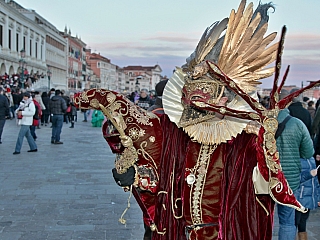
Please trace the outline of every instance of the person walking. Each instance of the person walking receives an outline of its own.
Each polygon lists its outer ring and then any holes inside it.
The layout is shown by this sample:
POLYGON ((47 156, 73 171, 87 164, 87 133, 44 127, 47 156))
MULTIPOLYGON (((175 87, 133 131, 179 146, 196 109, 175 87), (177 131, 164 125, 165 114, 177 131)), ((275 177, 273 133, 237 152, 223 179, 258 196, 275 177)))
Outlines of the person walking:
POLYGON ((68 119, 71 124, 69 128, 74 128, 74 125, 77 114, 77 108, 75 107, 74 100, 74 95, 72 94, 70 94, 69 100, 70 98, 69 104, 67 106, 67 115, 68 119))
POLYGON ((28 152, 37 152, 37 146, 31 134, 30 129, 31 124, 32 125, 33 121, 33 117, 35 113, 35 106, 29 92, 25 92, 24 94, 23 92, 23 99, 20 104, 19 108, 16 110, 16 114, 18 121, 18 125, 20 125, 20 129, 17 140, 15 150, 13 153, 15 155, 20 153, 24 137, 27 139, 30 149, 28 152))
MULTIPOLYGON (((43 102, 42 99, 41 95, 39 91, 35 91, 34 94, 34 95, 33 99, 36 100, 39 105, 40 105, 41 109, 41 114, 38 115, 41 116, 42 116, 42 112, 46 109, 46 107, 43 102)), ((38 129, 40 129, 40 121, 38 118, 38 125, 35 127, 38 129)))
POLYGON ((1 138, 4 127, 6 120, 6 118, 9 118, 9 103, 7 97, 3 95, 4 93, 4 91, 2 87, 0 87, 0 145, 2 142, 1 138))
MULTIPOLYGON (((279 112, 278 119, 279 124, 284 123, 285 127, 281 134, 276 139, 276 143, 279 154, 280 163, 284 174, 293 192, 296 192, 300 185, 300 181, 301 167, 300 158, 310 159, 314 154, 313 143, 306 125, 300 120, 294 117, 291 117, 288 109, 284 109, 279 112)), ((279 223, 279 240, 294 240, 296 235, 295 216, 295 210, 285 205, 277 204, 278 211, 279 223)), ((282 99, 288 95, 288 92, 283 90, 279 97, 282 99)))
POLYGON ((49 104, 50 98, 48 96, 47 92, 43 92, 41 96, 42 101, 45 107, 42 111, 41 122, 41 126, 47 126, 49 119, 50 112, 49 109, 49 104))
POLYGON ((301 165, 300 186, 295 193, 296 198, 302 205, 309 210, 305 213, 300 212, 295 210, 295 224, 297 228, 298 232, 297 239, 302 240, 307 240, 307 233, 306 226, 308 217, 309 219, 310 210, 314 210, 318 207, 319 195, 319 185, 317 177, 317 170, 314 158, 313 157, 309 159, 300 158, 301 165))
POLYGON ((35 93, 33 92, 31 92, 31 97, 32 95, 33 102, 35 106, 35 113, 33 117, 33 122, 31 126, 30 127, 31 134, 35 141, 36 141, 37 137, 36 133, 36 129, 39 125, 39 119, 41 118, 42 112, 41 106, 39 102, 37 101, 35 97, 35 93))
POLYGON ((50 99, 49 106, 50 111, 52 116, 52 130, 51 143, 54 144, 62 144, 64 143, 60 141, 60 137, 63 124, 64 116, 65 112, 67 108, 67 105, 65 101, 61 96, 61 93, 59 89, 55 90, 55 96, 54 96, 50 99))

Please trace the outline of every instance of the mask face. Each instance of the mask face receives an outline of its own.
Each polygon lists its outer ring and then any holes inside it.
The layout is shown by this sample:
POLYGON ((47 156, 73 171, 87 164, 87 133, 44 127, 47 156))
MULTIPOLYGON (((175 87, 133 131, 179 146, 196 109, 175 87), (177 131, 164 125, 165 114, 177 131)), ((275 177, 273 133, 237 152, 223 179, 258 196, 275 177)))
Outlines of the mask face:
POLYGON ((205 121, 214 117, 216 115, 212 112, 208 112, 198 107, 196 108, 190 103, 193 101, 200 101, 216 105, 218 104, 222 96, 224 90, 224 86, 217 81, 207 77, 202 77, 196 80, 188 78, 182 90, 182 95, 181 102, 184 108, 179 124, 183 127, 205 121))

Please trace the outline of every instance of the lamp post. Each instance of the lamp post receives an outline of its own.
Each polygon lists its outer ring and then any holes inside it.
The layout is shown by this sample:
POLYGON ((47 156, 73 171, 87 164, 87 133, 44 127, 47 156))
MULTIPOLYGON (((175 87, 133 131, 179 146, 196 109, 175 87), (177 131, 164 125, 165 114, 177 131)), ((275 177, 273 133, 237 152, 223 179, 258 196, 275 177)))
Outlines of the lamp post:
POLYGON ((138 79, 137 77, 135 85, 135 89, 136 91, 140 91, 140 84, 138 79))
POLYGON ((52 73, 51 70, 50 66, 48 66, 47 74, 48 82, 48 92, 50 89, 50 82, 52 73))
POLYGON ((21 70, 20 79, 21 84, 22 88, 23 90, 24 88, 24 72, 26 68, 26 64, 27 64, 25 60, 24 61, 25 55, 25 51, 23 48, 20 52, 20 55, 21 57, 19 61, 19 66, 21 70))

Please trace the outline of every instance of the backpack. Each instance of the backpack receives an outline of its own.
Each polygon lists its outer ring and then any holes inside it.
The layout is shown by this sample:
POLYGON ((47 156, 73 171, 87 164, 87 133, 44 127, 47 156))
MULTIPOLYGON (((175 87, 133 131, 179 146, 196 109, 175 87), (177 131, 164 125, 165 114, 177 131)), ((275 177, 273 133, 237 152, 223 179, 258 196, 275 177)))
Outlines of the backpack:
POLYGON ((39 103, 38 103, 34 101, 35 109, 35 114, 33 115, 33 119, 38 120, 39 120, 40 116, 42 115, 42 111, 40 106, 39 103))
POLYGON ((277 139, 282 133, 285 128, 286 123, 290 120, 291 116, 289 114, 282 122, 278 124, 278 128, 275 134, 275 139, 277 139))

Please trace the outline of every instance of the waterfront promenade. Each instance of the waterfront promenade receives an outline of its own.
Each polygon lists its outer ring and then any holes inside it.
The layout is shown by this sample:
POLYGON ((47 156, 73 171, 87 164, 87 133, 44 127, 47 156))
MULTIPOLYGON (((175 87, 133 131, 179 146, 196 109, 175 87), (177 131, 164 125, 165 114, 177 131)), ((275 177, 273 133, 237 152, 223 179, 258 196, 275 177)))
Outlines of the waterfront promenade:
MULTIPOLYGON (((117 221, 127 206, 128 193, 124 193, 114 182, 111 171, 113 167, 114 157, 103 137, 100 128, 92 128, 90 121, 82 122, 84 116, 78 112, 78 120, 74 129, 70 129, 68 124, 64 124, 61 136, 62 145, 54 145, 50 143, 51 130, 49 126, 36 130, 37 136, 38 152, 28 153, 29 148, 25 139, 20 155, 13 155, 15 144, 19 129, 13 120, 6 121, 0 149, 0 240, 101 240, 113 239, 142 240, 143 232, 142 214, 133 197, 131 199, 131 207, 124 217, 127 221, 127 225, 123 225, 117 221)), ((320 239, 320 209, 312 212, 308 225, 309 233, 309 240, 320 239)), ((277 218, 275 218, 275 229, 277 229, 277 218)), ((276 232, 273 240, 277 239, 276 232)))

